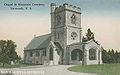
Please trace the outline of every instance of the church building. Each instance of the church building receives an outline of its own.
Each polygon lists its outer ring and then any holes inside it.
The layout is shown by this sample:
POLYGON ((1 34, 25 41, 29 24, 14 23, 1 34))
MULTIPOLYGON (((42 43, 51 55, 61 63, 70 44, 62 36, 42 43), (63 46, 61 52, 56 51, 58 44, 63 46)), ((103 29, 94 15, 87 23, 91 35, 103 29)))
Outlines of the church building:
POLYGON ((87 65, 98 64, 102 64, 102 57, 101 48, 100 44, 97 43, 93 40, 92 39, 86 42, 82 42, 82 38, 81 17, 81 9, 78 7, 72 5, 66 4, 66 3, 61 6, 57 7, 55 3, 51 3, 51 33, 40 36, 37 36, 33 38, 29 44, 25 47, 24 52, 24 63, 29 64, 37 64, 46 65, 50 65, 67 64, 65 65, 72 64, 80 64, 87 65))

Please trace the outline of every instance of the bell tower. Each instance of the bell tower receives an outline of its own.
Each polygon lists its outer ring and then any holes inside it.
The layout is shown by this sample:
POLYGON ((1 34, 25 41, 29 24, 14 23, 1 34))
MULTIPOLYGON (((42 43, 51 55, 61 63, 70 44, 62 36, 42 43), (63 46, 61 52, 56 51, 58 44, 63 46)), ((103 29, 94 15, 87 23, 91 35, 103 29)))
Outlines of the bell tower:
POLYGON ((61 6, 57 7, 56 6, 54 3, 51 3, 51 40, 55 42, 58 42, 60 44, 64 51, 63 54, 64 52, 63 59, 63 63, 66 63, 66 60, 68 56, 66 55, 67 51, 67 46, 75 43, 80 43, 81 41, 81 9, 78 7, 67 4, 66 3, 61 6))
POLYGON ((52 3, 51 4, 51 14, 50 12, 51 16, 51 41, 55 41, 55 14, 56 4, 52 3))

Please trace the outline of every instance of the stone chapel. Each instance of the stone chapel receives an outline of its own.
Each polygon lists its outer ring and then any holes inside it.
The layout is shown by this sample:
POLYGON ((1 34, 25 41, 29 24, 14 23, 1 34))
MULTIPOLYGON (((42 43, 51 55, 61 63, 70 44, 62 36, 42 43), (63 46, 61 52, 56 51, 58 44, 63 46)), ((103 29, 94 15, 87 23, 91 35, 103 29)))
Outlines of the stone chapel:
POLYGON ((102 57, 101 48, 100 44, 96 43, 94 40, 90 40, 86 42, 82 42, 81 38, 82 36, 81 31, 82 33, 81 22, 81 9, 78 7, 72 5, 66 4, 66 3, 61 6, 57 7, 55 3, 51 3, 51 33, 40 36, 38 36, 34 37, 31 41, 24 49, 24 63, 29 64, 37 64, 46 65, 50 65, 67 64, 65 65, 72 64, 80 64, 87 65, 98 64, 102 64, 102 57))

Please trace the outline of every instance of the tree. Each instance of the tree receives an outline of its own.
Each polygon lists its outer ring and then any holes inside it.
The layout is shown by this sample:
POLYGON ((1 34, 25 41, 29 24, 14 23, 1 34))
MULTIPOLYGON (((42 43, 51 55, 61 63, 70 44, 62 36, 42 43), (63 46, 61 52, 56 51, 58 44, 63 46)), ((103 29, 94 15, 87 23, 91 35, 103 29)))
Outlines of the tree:
POLYGON ((0 54, 0 62, 3 63, 3 67, 5 63, 9 63, 9 59, 10 60, 8 56, 8 52, 6 47, 7 47, 6 41, 4 40, 0 40, 0 51, 1 49, 0 54))
POLYGON ((116 63, 120 63, 120 52, 116 51, 114 55, 114 57, 116 61, 116 63))
POLYGON ((87 31, 86 36, 85 38, 83 35, 82 42, 86 42, 92 39, 96 42, 94 39, 94 35, 92 31, 91 33, 90 27, 87 31))
POLYGON ((113 63, 113 58, 114 60, 113 54, 111 50, 110 51, 109 49, 107 58, 108 60, 107 59, 108 63, 113 63))
POLYGON ((108 55, 106 50, 102 47, 101 50, 102 48, 102 59, 103 63, 107 63, 107 57, 108 55))
POLYGON ((92 31, 91 33, 90 27, 87 31, 86 36, 88 40, 88 41, 92 39, 94 40, 94 35, 92 31))
POLYGON ((15 61, 17 58, 18 60, 18 56, 15 50, 16 50, 16 45, 12 40, 8 40, 7 42, 7 46, 8 54, 10 58, 10 61, 15 61))
POLYGON ((16 46, 15 42, 14 42, 11 40, 0 40, 0 62, 3 63, 3 67, 5 63, 10 64, 11 61, 14 61, 18 59, 18 56, 15 50, 16 50, 16 46))
POLYGON ((115 54, 113 49, 111 50, 109 50, 108 53, 110 57, 109 59, 109 63, 115 63, 116 61, 114 55, 115 57, 114 53, 115 54))
POLYGON ((116 51, 114 54, 114 58, 116 63, 120 63, 120 52, 116 51))
POLYGON ((120 63, 120 52, 116 51, 116 53, 113 49, 108 51, 108 52, 102 48, 102 57, 103 63, 120 63))

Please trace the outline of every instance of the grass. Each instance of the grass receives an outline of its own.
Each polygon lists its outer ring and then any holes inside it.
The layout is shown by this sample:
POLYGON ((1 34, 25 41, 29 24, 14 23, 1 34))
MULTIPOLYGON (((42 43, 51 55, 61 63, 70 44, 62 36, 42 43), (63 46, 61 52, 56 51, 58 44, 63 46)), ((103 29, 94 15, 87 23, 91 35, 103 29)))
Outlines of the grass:
POLYGON ((118 64, 119 63, 115 64, 109 64, 95 65, 87 65, 85 66, 79 65, 68 68, 68 70, 76 72, 80 72, 89 73, 95 73, 99 75, 120 75, 120 63, 118 64))

